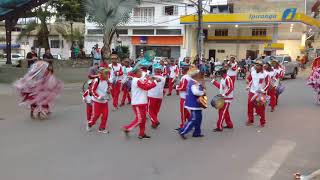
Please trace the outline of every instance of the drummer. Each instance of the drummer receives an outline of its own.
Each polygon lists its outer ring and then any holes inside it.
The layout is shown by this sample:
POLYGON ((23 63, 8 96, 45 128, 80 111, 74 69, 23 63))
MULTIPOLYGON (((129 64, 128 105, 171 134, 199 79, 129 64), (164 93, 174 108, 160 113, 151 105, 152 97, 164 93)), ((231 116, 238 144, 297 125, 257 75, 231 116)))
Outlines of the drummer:
POLYGON ((220 72, 222 77, 219 84, 219 82, 218 82, 214 79, 211 81, 215 87, 216 86, 219 90, 219 96, 224 99, 225 102, 223 107, 219 109, 219 115, 216 127, 213 131, 216 132, 222 132, 223 130, 223 128, 233 129, 233 125, 229 112, 229 108, 231 103, 233 99, 233 90, 234 92, 233 80, 227 75, 227 71, 226 69, 222 69, 220 72), (223 127, 223 122, 225 121, 227 125, 223 127))

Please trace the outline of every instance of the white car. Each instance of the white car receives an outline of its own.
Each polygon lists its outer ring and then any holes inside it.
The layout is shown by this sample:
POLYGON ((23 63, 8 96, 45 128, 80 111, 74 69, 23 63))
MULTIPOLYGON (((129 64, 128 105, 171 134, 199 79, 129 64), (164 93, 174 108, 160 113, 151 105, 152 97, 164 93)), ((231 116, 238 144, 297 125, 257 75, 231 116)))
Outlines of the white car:
MULTIPOLYGON (((24 60, 22 59, 26 59, 20 54, 16 53, 12 53, 11 56, 12 65, 19 65, 19 61, 24 60)), ((4 54, 4 59, 0 59, 0 64, 6 64, 7 56, 8 55, 4 54)))

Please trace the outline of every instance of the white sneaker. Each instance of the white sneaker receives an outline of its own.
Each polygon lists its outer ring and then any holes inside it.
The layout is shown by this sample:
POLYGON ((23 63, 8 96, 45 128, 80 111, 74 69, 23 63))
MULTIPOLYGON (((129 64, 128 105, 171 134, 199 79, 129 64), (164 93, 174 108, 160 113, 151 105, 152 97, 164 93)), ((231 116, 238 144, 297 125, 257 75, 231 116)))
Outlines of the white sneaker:
POLYGON ((86 130, 88 132, 90 132, 92 130, 92 126, 91 128, 87 123, 86 130))
POLYGON ((105 129, 103 130, 98 130, 99 133, 108 134, 109 134, 109 130, 105 129))

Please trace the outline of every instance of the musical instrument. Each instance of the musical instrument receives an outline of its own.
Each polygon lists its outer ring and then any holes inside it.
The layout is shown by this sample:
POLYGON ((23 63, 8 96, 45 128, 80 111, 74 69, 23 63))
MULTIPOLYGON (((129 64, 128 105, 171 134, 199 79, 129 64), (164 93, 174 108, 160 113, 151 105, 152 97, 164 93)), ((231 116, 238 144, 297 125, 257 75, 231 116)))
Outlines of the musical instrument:
POLYGON ((208 107, 208 99, 206 95, 202 96, 201 95, 198 99, 198 103, 199 102, 201 107, 205 109, 208 107))
POLYGON ((218 95, 217 95, 213 97, 211 101, 211 106, 218 110, 222 108, 224 106, 225 102, 224 98, 218 95))
POLYGON ((257 94, 257 95, 255 99, 255 103, 257 106, 261 106, 266 105, 267 99, 266 95, 261 93, 257 94))
POLYGON ((285 88, 281 83, 277 86, 276 91, 276 93, 279 95, 283 93, 285 89, 285 88))

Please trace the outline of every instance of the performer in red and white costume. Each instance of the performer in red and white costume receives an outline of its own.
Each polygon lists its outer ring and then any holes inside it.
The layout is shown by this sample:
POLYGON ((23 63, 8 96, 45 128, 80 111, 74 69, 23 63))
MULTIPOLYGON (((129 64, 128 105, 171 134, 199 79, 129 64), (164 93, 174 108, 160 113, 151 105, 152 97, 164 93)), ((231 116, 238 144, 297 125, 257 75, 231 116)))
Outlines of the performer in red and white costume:
POLYGON ((220 109, 219 110, 218 115, 219 113, 219 117, 217 123, 216 129, 214 129, 215 132, 219 132, 223 131, 223 128, 233 129, 233 124, 230 115, 229 111, 230 105, 233 99, 233 94, 234 88, 232 79, 227 75, 227 70, 223 69, 220 72, 220 73, 222 77, 219 84, 219 82, 218 82, 214 79, 211 81, 215 87, 216 86, 219 90, 219 95, 224 98, 225 102, 224 106, 220 109), (225 121, 227 125, 228 126, 223 127, 223 122, 225 121))
POLYGON ((163 67, 159 64, 154 64, 153 68, 154 72, 154 76, 152 76, 161 80, 161 81, 157 83, 156 87, 153 88, 148 91, 148 114, 151 120, 151 126, 152 128, 156 128, 158 127, 160 123, 158 118, 158 114, 159 114, 162 102, 163 96, 163 92, 165 83, 165 79, 162 75, 162 71, 163 67))
POLYGON ((227 75, 232 79, 233 85, 234 86, 237 75, 237 70, 238 68, 236 60, 235 62, 235 57, 231 56, 233 57, 230 57, 230 59, 228 63, 229 67, 228 72, 227 70, 227 75))
POLYGON ((131 90, 132 96, 132 102, 131 102, 133 110, 135 115, 135 119, 129 124, 123 127, 123 132, 128 133, 137 126, 139 125, 140 130, 139 131, 139 138, 141 139, 150 138, 150 136, 146 135, 145 132, 146 118, 148 99, 147 95, 149 90, 157 86, 157 82, 154 78, 150 78, 150 80, 140 78, 142 77, 142 72, 140 69, 136 69, 135 76, 132 80, 131 90))
MULTIPOLYGON (((272 65, 274 69, 276 75, 275 76, 276 81, 277 85, 279 85, 282 78, 284 78, 284 71, 285 73, 284 67, 283 67, 280 65, 278 60, 273 60, 272 63, 272 65)), ((274 104, 278 105, 279 96, 276 92, 276 103, 274 104)))
POLYGON ((91 119, 92 113, 92 95, 91 90, 92 82, 93 82, 90 78, 87 83, 88 83, 89 87, 83 94, 82 96, 83 100, 86 104, 86 110, 87 118, 87 122, 88 124, 91 119))
POLYGON ((179 84, 177 85, 176 90, 178 90, 180 93, 180 119, 181 119, 179 127, 175 130, 179 130, 183 128, 186 121, 190 118, 190 114, 188 110, 185 107, 186 92, 187 90, 188 85, 188 81, 190 78, 190 77, 187 73, 189 69, 189 65, 185 65, 181 67, 182 69, 182 76, 179 84))
POLYGON ((263 63, 261 60, 257 60, 256 63, 255 67, 251 72, 247 79, 249 83, 247 89, 249 90, 248 99, 248 118, 247 125, 249 126, 253 124, 254 120, 254 109, 256 109, 256 113, 260 116, 260 124, 263 128, 266 122, 265 115, 265 105, 256 105, 255 100, 255 99, 259 93, 266 93, 269 87, 270 83, 270 79, 268 75, 264 72, 263 67, 263 63))
MULTIPOLYGON (((179 67, 175 64, 175 60, 174 59, 170 59, 169 72, 169 91, 167 95, 170 96, 171 96, 173 88, 173 86, 175 82, 178 78, 179 74, 179 67)), ((178 95, 178 90, 177 93, 178 95)))
POLYGON ((109 67, 111 70, 110 77, 112 84, 112 92, 111 92, 113 100, 113 104, 114 110, 118 109, 118 101, 120 93, 121 88, 121 84, 123 76, 122 64, 118 63, 118 59, 119 59, 117 55, 116 54, 112 54, 111 56, 111 60, 112 62, 109 66, 109 67))
POLYGON ((104 133, 109 133, 109 130, 106 130, 106 125, 108 117, 108 103, 110 91, 110 87, 108 78, 109 70, 107 69, 103 69, 99 77, 95 79, 94 80, 91 88, 93 105, 93 113, 89 122, 88 123, 87 130, 90 131, 92 127, 92 125, 93 127, 100 116, 101 116, 101 122, 99 128, 99 132, 104 133))
POLYGON ((269 76, 270 80, 270 85, 267 91, 267 95, 270 97, 270 101, 269 104, 271 108, 271 112, 273 112, 275 110, 276 102, 276 89, 277 85, 276 72, 273 68, 270 61, 265 66, 265 73, 269 76))
POLYGON ((128 99, 128 104, 132 103, 131 102, 131 98, 130 94, 131 84, 127 81, 129 81, 128 76, 129 72, 130 73, 132 69, 132 67, 130 67, 130 64, 129 59, 125 59, 124 61, 123 59, 123 72, 124 72, 122 80, 122 85, 123 83, 122 88, 122 100, 120 106, 123 106, 125 104, 125 100, 128 99))

